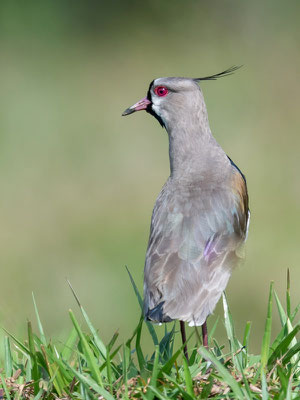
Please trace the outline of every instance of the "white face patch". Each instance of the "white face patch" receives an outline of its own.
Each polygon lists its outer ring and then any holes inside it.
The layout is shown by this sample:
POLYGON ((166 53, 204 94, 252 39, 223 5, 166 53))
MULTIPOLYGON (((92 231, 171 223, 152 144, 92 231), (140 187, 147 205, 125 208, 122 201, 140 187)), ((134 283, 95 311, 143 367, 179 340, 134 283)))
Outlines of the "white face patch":
POLYGON ((152 108, 159 117, 163 117, 162 116, 160 107, 163 100, 164 99, 160 98, 154 94, 152 94, 152 108))

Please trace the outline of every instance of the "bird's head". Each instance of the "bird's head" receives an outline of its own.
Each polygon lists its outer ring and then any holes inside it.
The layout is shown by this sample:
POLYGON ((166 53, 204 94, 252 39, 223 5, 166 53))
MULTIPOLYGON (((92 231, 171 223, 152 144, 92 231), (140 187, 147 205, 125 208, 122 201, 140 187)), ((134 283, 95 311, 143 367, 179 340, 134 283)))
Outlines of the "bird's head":
POLYGON ((194 117, 200 118, 202 113, 206 119, 206 109, 202 93, 200 88, 198 82, 202 80, 214 80, 220 77, 232 74, 238 67, 232 67, 218 74, 201 78, 184 78, 174 77, 160 78, 153 80, 150 84, 148 91, 147 96, 130 107, 125 110, 122 115, 125 116, 133 113, 137 111, 144 110, 154 116, 164 128, 179 121, 189 120, 194 117))
POLYGON ((166 77, 168 78, 160 78, 153 80, 150 84, 148 91, 147 96, 135 104, 124 111, 123 115, 128 115, 136 111, 145 110, 156 118, 162 126, 168 126, 170 121, 174 122, 179 118, 181 114, 189 115, 193 115, 203 101, 202 94, 196 81, 188 78, 166 77))

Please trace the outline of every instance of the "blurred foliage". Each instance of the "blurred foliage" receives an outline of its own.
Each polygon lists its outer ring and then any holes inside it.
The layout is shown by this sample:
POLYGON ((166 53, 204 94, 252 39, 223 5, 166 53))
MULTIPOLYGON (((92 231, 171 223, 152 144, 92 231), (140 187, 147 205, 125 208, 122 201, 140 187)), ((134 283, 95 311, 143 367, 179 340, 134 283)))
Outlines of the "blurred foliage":
POLYGON ((253 332, 262 332, 266 287, 271 279, 283 284, 276 289, 282 294, 286 267, 290 267, 294 286, 299 280, 299 227, 300 217, 299 152, 300 145, 299 124, 299 17, 300 5, 298 1, 186 1, 177 0, 159 1, 29 1, 3 0, 0 5, 1 86, 0 107, 0 174, 1 184, 0 213, 0 263, 1 267, 0 324, 16 332, 27 317, 32 318, 31 291, 35 293, 48 335, 61 334, 70 326, 64 310, 74 303, 65 278, 69 278, 105 339, 118 327, 126 336, 140 316, 124 266, 128 266, 142 288, 142 273, 152 208, 156 197, 169 172, 167 137, 155 120, 144 113, 121 119, 122 111, 145 95, 149 82, 159 76, 198 76, 216 73, 234 64, 245 65, 234 76, 214 82, 203 83, 212 129, 218 141, 247 177, 252 215, 246 263, 233 274, 227 292, 239 330, 247 320, 254 320, 253 332))

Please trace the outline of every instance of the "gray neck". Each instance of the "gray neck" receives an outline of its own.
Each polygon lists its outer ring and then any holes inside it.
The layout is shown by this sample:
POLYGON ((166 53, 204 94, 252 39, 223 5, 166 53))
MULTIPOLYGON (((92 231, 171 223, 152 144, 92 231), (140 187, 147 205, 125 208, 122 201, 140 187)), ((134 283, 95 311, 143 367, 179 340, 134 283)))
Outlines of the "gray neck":
POLYGON ((171 178, 180 179, 190 181, 197 181, 207 178, 207 173, 211 174, 211 169, 214 168, 222 169, 222 162, 225 166, 229 163, 227 157, 212 135, 208 122, 207 115, 199 114, 192 120, 187 121, 181 118, 176 121, 171 125, 167 124, 167 130, 169 137, 169 150, 171 178))

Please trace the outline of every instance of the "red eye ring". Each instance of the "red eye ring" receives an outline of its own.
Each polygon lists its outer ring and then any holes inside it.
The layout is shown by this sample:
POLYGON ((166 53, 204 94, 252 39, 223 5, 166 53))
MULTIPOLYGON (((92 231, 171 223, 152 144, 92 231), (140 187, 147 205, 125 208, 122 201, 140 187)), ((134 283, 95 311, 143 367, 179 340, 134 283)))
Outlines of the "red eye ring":
POLYGON ((168 89, 166 87, 162 86, 157 86, 154 90, 155 94, 160 97, 163 97, 167 95, 168 93, 168 89))

